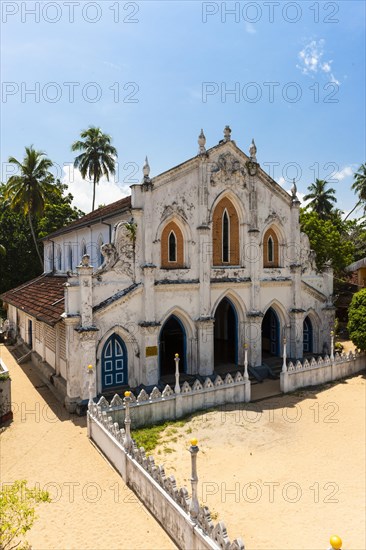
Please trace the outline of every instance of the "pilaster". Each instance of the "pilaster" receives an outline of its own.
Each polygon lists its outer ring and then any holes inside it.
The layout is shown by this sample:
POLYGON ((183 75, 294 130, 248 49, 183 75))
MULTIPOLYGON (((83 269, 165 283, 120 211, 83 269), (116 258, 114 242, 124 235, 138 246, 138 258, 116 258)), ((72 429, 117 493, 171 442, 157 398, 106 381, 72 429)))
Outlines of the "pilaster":
POLYGON ((138 325, 141 332, 141 355, 140 359, 141 371, 141 378, 140 382, 146 385, 154 385, 158 384, 159 378, 159 366, 158 362, 159 342, 159 333, 161 325, 160 323, 152 322, 143 322, 138 325))
POLYGON ((245 340, 249 345, 249 365, 253 367, 260 366, 262 363, 262 343, 261 332, 262 326, 263 314, 257 311, 253 311, 247 313, 246 335, 245 340))
POLYGON ((208 376, 213 374, 214 368, 214 318, 210 317, 202 317, 196 321, 198 340, 198 374, 202 376, 208 376))
POLYGON ((209 316, 211 311, 211 303, 210 280, 211 273, 212 247, 210 241, 210 229, 208 225, 203 225, 197 228, 199 239, 199 277, 200 281, 199 296, 199 306, 200 316, 204 318, 209 316))

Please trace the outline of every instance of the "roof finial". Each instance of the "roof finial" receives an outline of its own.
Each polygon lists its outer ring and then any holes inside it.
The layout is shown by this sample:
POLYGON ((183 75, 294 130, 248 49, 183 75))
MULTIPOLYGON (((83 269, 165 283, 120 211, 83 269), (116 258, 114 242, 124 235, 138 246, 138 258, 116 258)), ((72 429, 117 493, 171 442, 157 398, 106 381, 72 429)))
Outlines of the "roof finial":
POLYGON ((202 155, 206 154, 206 150, 205 146, 206 142, 206 138, 204 134, 203 129, 201 129, 201 132, 198 138, 199 152, 200 155, 202 155))
POLYGON ((297 196, 297 187, 295 182, 295 178, 293 178, 293 184, 291 188, 291 192, 292 198, 293 203, 299 203, 300 205, 300 202, 297 196))
POLYGON ((231 141, 231 130, 230 126, 226 125, 224 129, 224 142, 231 141))
POLYGON ((148 157, 146 155, 145 161, 145 165, 144 163, 143 170, 144 180, 149 179, 150 170, 150 166, 148 161, 148 157))
POLYGON ((257 163, 256 152, 257 154, 257 148, 254 141, 254 138, 253 138, 249 149, 250 157, 251 161, 257 163))

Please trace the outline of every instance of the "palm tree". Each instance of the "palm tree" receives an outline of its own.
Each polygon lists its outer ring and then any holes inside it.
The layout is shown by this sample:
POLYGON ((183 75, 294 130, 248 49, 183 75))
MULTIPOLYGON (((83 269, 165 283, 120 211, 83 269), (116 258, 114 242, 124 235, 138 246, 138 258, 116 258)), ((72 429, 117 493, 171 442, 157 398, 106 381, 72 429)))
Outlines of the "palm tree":
POLYGON ((74 167, 79 169, 84 180, 87 177, 93 180, 93 188, 92 211, 95 207, 95 197, 96 185, 100 180, 102 176, 105 176, 109 182, 109 175, 115 175, 115 160, 117 156, 117 150, 111 144, 111 138, 108 134, 104 134, 100 128, 91 126, 88 129, 81 132, 81 137, 84 141, 79 140, 74 142, 71 147, 71 151, 83 151, 80 155, 75 158, 74 167))
POLYGON ((35 150, 32 145, 25 148, 26 153, 22 162, 13 157, 9 157, 8 162, 17 166, 20 173, 10 177, 5 187, 4 198, 9 200, 9 205, 11 209, 22 213, 27 216, 29 225, 35 246, 42 268, 44 267, 42 257, 38 245, 34 229, 32 217, 41 216, 44 209, 45 199, 45 195, 52 187, 53 176, 49 171, 53 164, 51 160, 45 156, 44 152, 35 150))
POLYGON ((309 194, 304 197, 304 200, 311 200, 308 206, 312 208, 313 211, 317 212, 320 217, 324 218, 328 217, 337 201, 336 197, 334 196, 336 191, 332 188, 326 189, 328 182, 324 180, 315 179, 317 180, 308 187, 309 194))
POLYGON ((362 204, 364 208, 366 214, 366 165, 365 163, 360 166, 358 170, 354 175, 354 183, 352 184, 352 188, 358 195, 358 201, 355 206, 347 215, 344 221, 346 221, 352 212, 362 204))

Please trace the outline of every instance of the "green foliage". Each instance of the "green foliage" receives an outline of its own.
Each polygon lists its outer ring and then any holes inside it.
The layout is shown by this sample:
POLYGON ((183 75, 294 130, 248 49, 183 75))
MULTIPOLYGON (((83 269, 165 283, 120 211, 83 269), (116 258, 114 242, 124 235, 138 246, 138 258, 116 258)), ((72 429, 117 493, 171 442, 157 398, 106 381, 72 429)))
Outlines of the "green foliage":
POLYGON ((328 181, 316 179, 308 188, 309 192, 304 198, 305 201, 311 199, 309 205, 305 208, 310 208, 319 215, 319 217, 323 219, 327 219, 330 215, 334 206, 337 201, 335 194, 335 190, 332 188, 327 189, 328 181))
POLYGON ((137 228, 137 224, 132 221, 131 222, 127 222, 125 225, 126 228, 128 233, 129 233, 129 237, 133 243, 135 242, 136 238, 137 228))
POLYGON ((151 452, 158 444, 162 442, 162 437, 163 433, 167 428, 176 427, 182 427, 192 417, 189 417, 184 420, 175 421, 171 421, 159 424, 149 427, 137 429, 133 431, 133 437, 138 447, 143 447, 147 453, 151 452))
POLYGON ((349 319, 348 324, 348 329, 350 338, 357 348, 363 351, 366 351, 366 289, 362 289, 353 296, 349 309, 348 316, 349 319))
POLYGON ((0 515, 1 519, 0 528, 0 548, 3 550, 10 550, 16 548, 19 550, 24 550, 30 548, 29 544, 24 539, 25 533, 30 530, 36 518, 35 507, 38 504, 44 502, 50 502, 50 498, 48 492, 42 491, 35 488, 28 488, 26 480, 17 480, 11 485, 3 485, 0 494, 0 515))
POLYGON ((335 352, 342 353, 344 348, 343 344, 340 342, 336 342, 334 345, 335 352))
POLYGON ((82 153, 75 158, 74 167, 79 169, 83 179, 87 177, 93 181, 93 191, 92 210, 95 210, 95 194, 96 184, 98 184, 102 176, 106 177, 109 182, 109 176, 115 174, 115 160, 117 157, 117 150, 111 144, 111 136, 104 134, 100 128, 91 126, 86 130, 82 131, 80 136, 83 140, 78 140, 73 143, 71 147, 71 151, 82 151, 82 153))
POLYGON ((51 160, 46 157, 44 152, 35 150, 32 146, 25 148, 25 155, 22 163, 13 157, 9 157, 8 162, 15 165, 20 173, 10 177, 4 189, 4 196, 8 203, 9 208, 16 212, 27 216, 29 225, 37 254, 43 269, 43 261, 39 249, 34 228, 34 218, 43 215, 45 200, 45 195, 52 185, 53 177, 49 171, 53 164, 51 160))
POLYGON ((345 267, 354 261, 354 243, 348 238, 347 227, 338 216, 331 219, 322 219, 315 211, 307 212, 301 209, 300 216, 300 220, 301 230, 307 234, 309 238, 311 247, 316 253, 316 265, 319 270, 323 269, 326 263, 330 262, 336 274, 342 273, 345 267))
MULTIPOLYGON (((41 274, 42 270, 40 263, 35 261, 36 251, 27 218, 22 212, 16 212, 8 207, 8 202, 4 193, 5 185, 0 185, 0 243, 6 243, 6 256, 0 260, 1 269, 0 288, 0 293, 17 286, 41 274)), ((72 194, 67 194, 67 186, 56 180, 45 195, 45 203, 42 217, 34 219, 34 230, 37 238, 41 238, 79 218, 83 213, 70 205, 73 199, 72 194)))

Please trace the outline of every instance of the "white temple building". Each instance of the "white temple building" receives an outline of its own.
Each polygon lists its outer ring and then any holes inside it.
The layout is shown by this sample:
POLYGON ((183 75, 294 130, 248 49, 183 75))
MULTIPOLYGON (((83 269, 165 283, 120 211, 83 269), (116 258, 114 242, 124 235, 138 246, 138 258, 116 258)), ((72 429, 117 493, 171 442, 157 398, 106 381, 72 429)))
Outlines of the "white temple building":
POLYGON ((323 353, 329 351, 329 337, 334 319, 332 270, 317 272, 307 236, 299 231, 299 202, 295 183, 290 195, 263 170, 257 160, 257 150, 253 140, 247 156, 232 139, 230 127, 226 127, 218 145, 206 150, 206 139, 202 131, 198 140, 199 150, 196 156, 155 177, 151 177, 147 159, 141 184, 131 185, 131 196, 94 211, 44 239, 45 273, 36 279, 3 294, 2 298, 7 305, 9 322, 18 335, 32 351, 32 360, 62 396, 68 409, 74 410, 88 399, 88 363, 96 367, 96 384, 94 394, 109 394, 131 387, 156 385, 164 377, 175 374, 174 354, 179 353, 181 373, 207 377, 222 366, 235 369, 244 362, 244 343, 248 344, 249 363, 251 367, 261 366, 270 357, 282 357, 284 337, 287 341, 287 356, 300 360, 305 353, 323 353))

